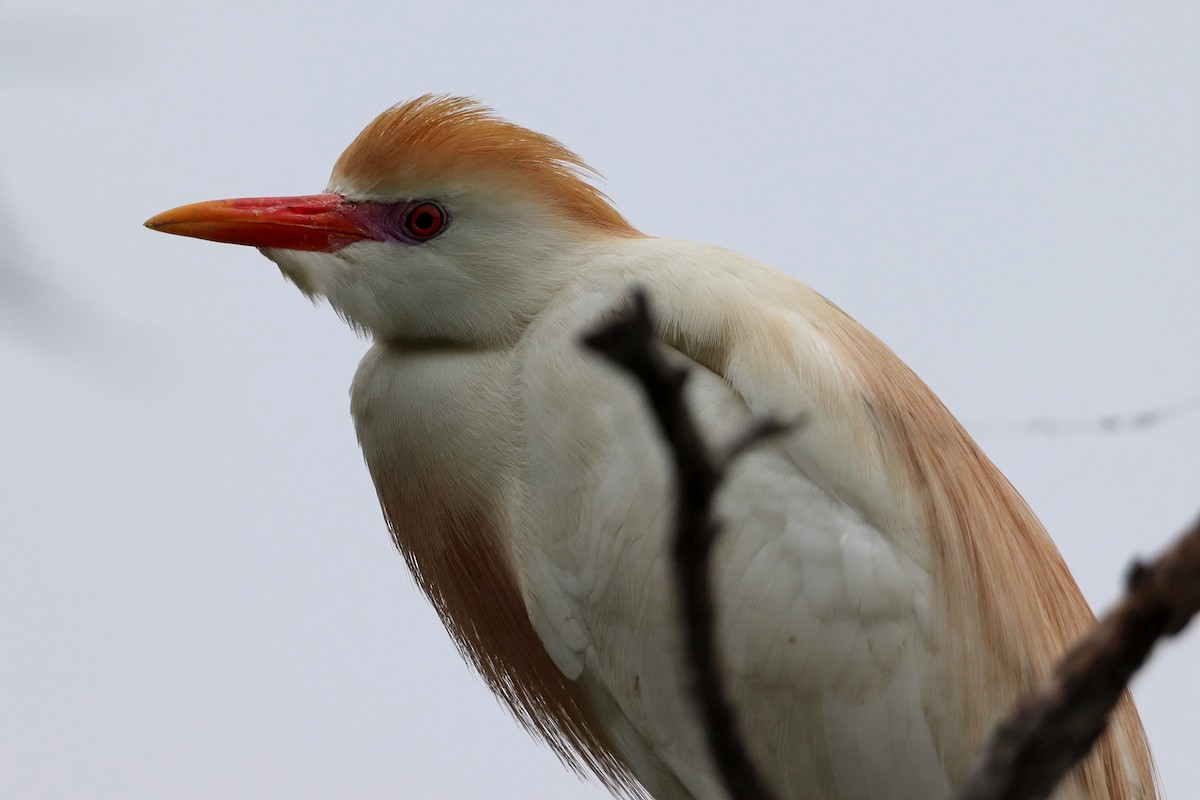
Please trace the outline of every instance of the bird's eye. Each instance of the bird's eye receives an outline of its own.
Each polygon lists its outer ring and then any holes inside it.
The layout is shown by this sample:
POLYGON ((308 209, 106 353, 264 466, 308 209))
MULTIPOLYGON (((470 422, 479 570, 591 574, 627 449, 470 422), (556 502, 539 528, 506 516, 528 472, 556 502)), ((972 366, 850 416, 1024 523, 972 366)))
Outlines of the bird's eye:
POLYGON ((424 241, 434 238, 442 232, 447 222, 447 216, 444 209, 438 204, 430 201, 425 201, 414 205, 407 213, 404 219, 404 227, 407 234, 417 241, 424 241))

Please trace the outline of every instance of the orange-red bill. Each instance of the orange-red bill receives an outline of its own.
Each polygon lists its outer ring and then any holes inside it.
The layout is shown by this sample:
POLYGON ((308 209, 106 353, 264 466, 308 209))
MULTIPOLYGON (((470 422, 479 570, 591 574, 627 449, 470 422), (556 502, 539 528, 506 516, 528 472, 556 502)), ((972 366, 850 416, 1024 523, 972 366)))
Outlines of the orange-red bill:
POLYGON ((341 195, 327 193, 307 196, 216 200, 182 206, 159 214, 146 221, 146 227, 167 233, 221 242, 267 248, 333 252, 357 241, 380 238, 370 229, 369 219, 341 195))

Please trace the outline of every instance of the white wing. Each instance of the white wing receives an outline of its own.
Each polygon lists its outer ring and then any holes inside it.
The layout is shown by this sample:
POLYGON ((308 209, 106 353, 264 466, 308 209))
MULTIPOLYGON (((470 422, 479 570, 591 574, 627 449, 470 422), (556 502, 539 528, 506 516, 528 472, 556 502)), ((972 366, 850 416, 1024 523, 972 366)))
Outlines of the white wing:
POLYGON ((949 785, 929 718, 939 659, 930 621, 930 567, 923 543, 883 534, 864 507, 883 480, 843 444, 871 445, 845 411, 859 401, 803 304, 823 301, 811 294, 796 305, 797 288, 748 261, 714 248, 655 240, 632 243, 630 258, 588 272, 527 334, 524 346, 528 509, 516 553, 534 625, 559 669, 588 685, 598 705, 616 705, 609 722, 640 778, 657 797, 723 798, 706 755, 698 724, 683 690, 683 669, 665 538, 670 519, 669 467, 641 399, 629 381, 578 348, 578 333, 591 327, 636 277, 641 258, 657 266, 649 287, 668 342, 695 361, 688 399, 712 440, 724 441, 749 425, 753 413, 812 414, 805 429, 742 459, 717 504, 726 532, 714 555, 720 641, 730 689, 752 754, 770 781, 789 798, 926 798, 946 795, 949 785), (843 396, 820 396, 829 386, 806 382, 789 365, 803 361, 829 385, 841 381, 843 396), (782 328, 761 325, 763 314, 775 314, 782 328), (705 261, 704 271, 689 272, 692 259, 705 261), (727 272, 714 275, 713 262, 728 264, 727 272), (775 330, 786 331, 784 339, 763 340, 775 330))

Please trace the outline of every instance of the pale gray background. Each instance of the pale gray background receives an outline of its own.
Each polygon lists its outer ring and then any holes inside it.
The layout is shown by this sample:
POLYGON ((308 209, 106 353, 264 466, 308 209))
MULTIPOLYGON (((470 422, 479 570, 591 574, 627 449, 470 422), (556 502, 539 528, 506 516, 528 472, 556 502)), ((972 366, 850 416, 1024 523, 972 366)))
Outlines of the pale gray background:
MULTIPOLYGON (((601 169, 616 203, 646 232, 722 243, 765 260, 814 285, 883 337, 939 392, 1042 515, 1094 605, 1108 604, 1132 555, 1152 553, 1200 508, 1200 46, 1200 7, 1194 2, 972 4, 957 2, 860 3, 432 2, 153 3, 0 5, 0 796, 7 798, 599 798, 517 728, 464 666, 392 549, 354 440, 345 390, 364 345, 325 308, 314 309, 255 251, 151 234, 140 222, 168 206, 214 197, 318 192, 340 150, 385 106, 430 90, 476 95, 511 119, 558 137, 601 169), (1105 432, 1091 420, 1182 404, 1149 426, 1105 432), (1049 437, 1027 423, 1045 418, 1063 421, 1049 437)), ((1170 797, 1200 798, 1200 632, 1161 650, 1136 687, 1170 797)))

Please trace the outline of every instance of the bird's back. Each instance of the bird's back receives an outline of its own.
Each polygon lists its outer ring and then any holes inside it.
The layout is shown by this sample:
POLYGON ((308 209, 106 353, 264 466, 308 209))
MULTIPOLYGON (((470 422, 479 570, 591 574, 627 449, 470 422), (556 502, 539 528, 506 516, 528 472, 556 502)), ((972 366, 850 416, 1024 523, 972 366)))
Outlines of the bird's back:
MULTIPOLYGON (((962 776, 985 733, 1018 694, 1032 687, 1091 617, 1061 558, 1021 499, 925 386, 876 339, 815 293, 747 259, 713 248, 659 240, 633 240, 588 261, 515 345, 486 354, 443 352, 437 355, 438 379, 414 389, 412 370, 427 354, 392 352, 369 357, 356 380, 355 415, 366 455, 398 540, 457 640, 493 686, 534 729, 620 786, 629 767, 657 798, 721 798, 693 712, 685 694, 665 541, 671 508, 668 462, 634 387, 578 348, 578 336, 605 314, 632 280, 646 284, 659 312, 662 338, 693 368, 689 400, 713 440, 729 439, 757 414, 807 415, 804 429, 745 458, 723 490, 718 508, 727 532, 716 553, 715 590, 726 678, 753 756, 784 798, 897 799, 943 796, 962 776), (401 474, 413 474, 411 440, 431 437, 431 426, 452 426, 455 446, 420 452, 470 492, 407 491, 401 474), (489 590, 523 606, 533 627, 497 640, 480 633, 489 590), (464 533, 431 523, 482 487, 488 522, 464 533), (453 553, 446 536, 475 553, 472 535, 493 543, 487 563, 504 565, 497 577, 453 553), (382 428, 368 398, 381 394, 414 404, 409 415, 382 428), (462 580, 485 595, 473 605, 456 599, 462 580), (521 420, 516 430, 495 428, 497 419, 521 420)), ((1124 701, 1112 732, 1060 796, 1116 800, 1154 797, 1148 753, 1132 704, 1124 701)))

